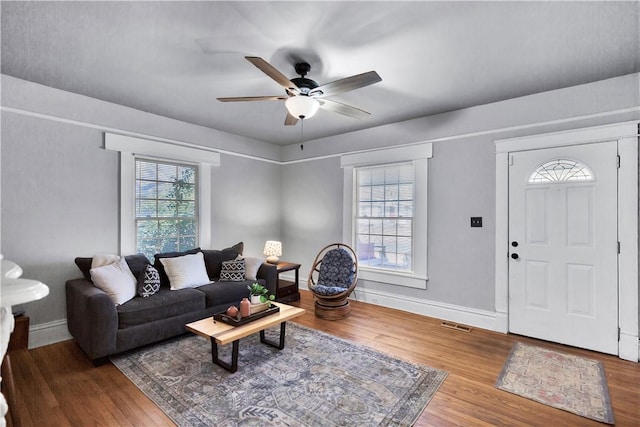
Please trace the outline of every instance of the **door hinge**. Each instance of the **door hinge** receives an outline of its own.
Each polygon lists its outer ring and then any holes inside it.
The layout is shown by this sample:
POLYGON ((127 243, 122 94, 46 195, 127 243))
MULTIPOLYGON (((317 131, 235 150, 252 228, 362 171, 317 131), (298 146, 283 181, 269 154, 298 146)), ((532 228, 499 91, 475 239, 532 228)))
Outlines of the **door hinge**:
POLYGON ((620 341, 621 331, 620 327, 618 327, 618 341, 620 341))
POLYGON ((509 155, 509 159, 508 164, 509 166, 513 166, 514 162, 514 160, 513 155, 509 155))
POLYGON ((621 252, 621 245, 619 241, 617 243, 617 253, 620 254, 621 252))
POLYGON ((620 168, 621 163, 621 159, 620 155, 617 155, 617 168, 620 168))

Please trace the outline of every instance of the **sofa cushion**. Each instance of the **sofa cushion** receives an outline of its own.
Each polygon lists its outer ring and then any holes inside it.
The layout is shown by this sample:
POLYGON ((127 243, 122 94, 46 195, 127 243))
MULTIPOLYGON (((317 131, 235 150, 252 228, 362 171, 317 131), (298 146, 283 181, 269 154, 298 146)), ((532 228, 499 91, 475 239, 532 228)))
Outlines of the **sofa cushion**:
POLYGON ((197 311, 205 309, 205 294, 195 289, 189 288, 173 291, 164 288, 159 290, 156 294, 148 298, 136 297, 126 303, 116 307, 119 320, 118 327, 122 329, 133 326, 197 311))
POLYGON ((125 260, 121 258, 115 262, 91 269, 90 271, 93 283, 107 294, 116 305, 123 304, 133 298, 136 294, 137 281, 131 272, 125 260))
POLYGON ((76 257, 74 261, 75 263, 86 279, 91 280, 90 270, 91 268, 92 261, 92 257, 76 257))
POLYGON ((170 258, 183 256, 189 254, 194 254, 200 252, 201 250, 199 247, 194 249, 181 252, 173 252, 159 253, 154 255, 154 267, 158 270, 160 277, 161 282, 161 286, 166 287, 170 286, 169 279, 166 273, 163 265, 159 259, 166 258, 170 258))
POLYGON ((139 275, 138 280, 137 291, 137 295, 143 297, 148 297, 153 295, 159 291, 160 287, 160 279, 158 271, 151 264, 147 264, 144 271, 139 275))
MULTIPOLYGON (((142 272, 147 264, 150 264, 149 260, 147 259, 145 255, 140 253, 141 254, 129 255, 124 257, 132 273, 135 277, 139 277, 142 272)), ((93 257, 76 257, 74 261, 75 263, 86 279, 91 280, 90 270, 91 268, 93 257)))
POLYGON ((136 278, 139 278, 143 274, 145 270, 147 265, 151 265, 151 264, 147 257, 141 253, 137 253, 139 254, 129 255, 125 256, 125 259, 131 271, 136 278))
POLYGON ((230 247, 220 250, 209 250, 203 249, 202 252, 203 253, 208 276, 212 280, 217 279, 220 277, 222 262, 236 259, 238 255, 242 255, 243 251, 243 242, 240 242, 230 247))
POLYGON ((165 258, 160 258, 170 283, 171 290, 176 290, 191 287, 195 287, 210 283, 206 270, 202 252, 177 257, 165 258))
MULTIPOLYGON (((206 296, 206 306, 207 308, 224 304, 225 305, 237 305, 239 301, 246 297, 249 297, 249 291, 247 287, 249 285, 256 282, 256 281, 242 281, 240 282, 217 282, 198 287, 197 290, 203 292, 206 296)), ((260 278, 257 282, 265 286, 265 281, 260 278)))
POLYGON ((256 280, 258 271, 262 264, 263 264, 264 260, 263 258, 251 257, 244 257, 245 263, 245 280, 256 280))

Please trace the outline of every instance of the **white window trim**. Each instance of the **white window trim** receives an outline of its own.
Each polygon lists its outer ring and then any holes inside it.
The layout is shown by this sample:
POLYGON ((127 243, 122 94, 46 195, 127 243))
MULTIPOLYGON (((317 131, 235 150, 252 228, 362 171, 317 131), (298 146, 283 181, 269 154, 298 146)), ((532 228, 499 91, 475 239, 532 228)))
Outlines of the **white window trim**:
POLYGON ((355 186, 354 168, 405 162, 413 162, 415 166, 415 185, 413 251, 413 273, 387 271, 359 266, 359 275, 360 279, 420 289, 427 289, 427 195, 428 185, 427 160, 432 157, 432 143, 422 143, 390 148, 360 152, 341 156, 341 166, 344 170, 343 213, 343 241, 353 245, 353 214, 356 208, 354 196, 355 186))
POLYGON ((204 147, 202 149, 110 133, 105 133, 105 149, 120 152, 120 253, 124 255, 136 253, 135 230, 135 161, 136 155, 150 159, 187 162, 199 164, 198 202, 199 210, 199 218, 198 243, 200 247, 209 248, 211 240, 211 166, 220 166, 220 154, 204 147))

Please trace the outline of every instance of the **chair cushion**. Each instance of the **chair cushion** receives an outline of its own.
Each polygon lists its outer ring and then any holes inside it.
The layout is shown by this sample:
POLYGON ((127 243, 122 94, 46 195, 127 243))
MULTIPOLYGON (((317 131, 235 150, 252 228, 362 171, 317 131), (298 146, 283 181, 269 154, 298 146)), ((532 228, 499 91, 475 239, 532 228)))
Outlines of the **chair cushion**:
POLYGON ((146 298, 140 297, 136 297, 123 304, 116 307, 118 313, 119 323, 119 328, 121 329, 158 320, 172 317, 205 309, 205 294, 193 288, 187 288, 179 290, 170 290, 162 287, 156 294, 146 298))
POLYGON ((354 262, 351 256, 347 250, 342 248, 337 248, 329 251, 324 255, 321 262, 317 284, 312 291, 320 295, 334 295, 344 291, 350 287, 352 283, 354 274, 354 262))

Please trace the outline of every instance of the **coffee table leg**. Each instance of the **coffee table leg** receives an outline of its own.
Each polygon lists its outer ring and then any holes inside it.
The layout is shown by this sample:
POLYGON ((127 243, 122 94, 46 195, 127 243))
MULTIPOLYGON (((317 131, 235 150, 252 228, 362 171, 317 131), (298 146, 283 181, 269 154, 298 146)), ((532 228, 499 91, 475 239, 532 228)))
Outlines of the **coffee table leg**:
POLYGON ((279 343, 276 343, 265 338, 265 332, 264 330, 260 331, 260 340, 261 342, 281 350, 284 348, 285 344, 285 336, 286 322, 282 322, 280 325, 280 334, 279 343))
POLYGON ((218 365, 232 373, 237 371, 238 354, 239 344, 239 340, 233 341, 232 346, 232 351, 231 364, 221 360, 218 355, 218 346, 216 341, 214 337, 211 337, 212 359, 213 363, 218 365))

